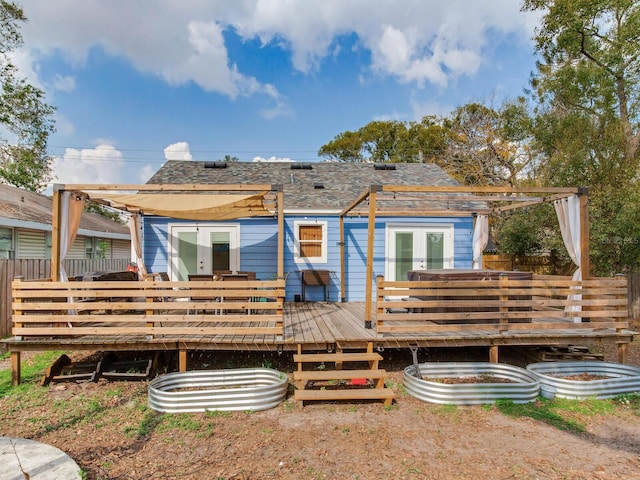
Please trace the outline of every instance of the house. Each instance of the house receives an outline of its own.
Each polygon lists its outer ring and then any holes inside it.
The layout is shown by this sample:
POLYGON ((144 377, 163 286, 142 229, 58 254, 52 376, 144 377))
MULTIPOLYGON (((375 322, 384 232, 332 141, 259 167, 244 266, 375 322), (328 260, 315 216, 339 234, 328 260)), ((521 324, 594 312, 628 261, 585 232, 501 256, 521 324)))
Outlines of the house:
MULTIPOLYGON (((0 184, 0 258, 11 259, 50 259, 52 240, 52 199, 44 195, 10 186, 0 184)), ((78 233, 67 255, 66 259, 121 258, 131 258, 131 246, 129 229, 125 226, 97 214, 85 212, 82 216, 78 233)))
POLYGON ((40 282, 12 281, 13 338, 5 340, 12 357, 12 382, 20 382, 20 352, 32 350, 177 350, 181 372, 187 369, 188 352, 198 350, 273 350, 298 352, 298 362, 307 361, 304 352, 337 351, 366 348, 365 358, 373 360, 375 348, 487 347, 490 361, 497 362, 499 349, 506 346, 617 344, 619 362, 624 363, 635 332, 629 331, 626 278, 591 278, 589 264, 588 189, 576 187, 519 188, 488 186, 461 186, 432 164, 244 163, 169 161, 144 185, 54 185, 51 280, 40 282), (556 210, 563 239, 576 267, 573 277, 510 279, 508 274, 481 280, 409 279, 409 270, 469 269, 479 264, 490 214, 546 203, 556 210), (132 244, 141 263, 143 281, 96 282, 88 281, 65 282, 61 262, 78 215, 86 201, 110 205, 131 215, 132 244), (188 274, 208 274, 224 271, 255 273, 238 282, 212 278, 192 282, 188 274), (56 319, 43 325, 43 310, 56 319), (303 290, 302 278, 311 278, 303 290))
MULTIPOLYGON (((281 186, 284 193, 284 272, 287 279, 287 300, 302 299, 306 300, 361 301, 365 299, 367 258, 368 212, 354 214, 344 219, 344 240, 340 238, 340 213, 372 185, 415 185, 452 186, 458 183, 436 165, 409 163, 383 165, 367 163, 301 163, 168 161, 154 174, 147 184, 193 184, 212 185, 267 184, 281 186), (311 285, 303 291, 302 282, 304 272, 319 272, 328 275, 329 285, 311 285)), ((188 274, 209 274, 221 270, 256 272, 256 278, 266 280, 275 278, 277 271, 278 224, 275 215, 214 222, 185 220, 154 216, 144 217, 144 260, 149 272, 168 272, 171 280, 186 281, 188 274)), ((407 212, 415 215, 417 206, 406 200, 404 214, 378 215, 375 227, 374 271, 391 280, 406 280, 407 270, 431 268, 472 268, 472 239, 474 219, 469 211, 463 216, 407 216, 407 212)), ((311 277, 311 283, 323 283, 322 278, 311 277)))

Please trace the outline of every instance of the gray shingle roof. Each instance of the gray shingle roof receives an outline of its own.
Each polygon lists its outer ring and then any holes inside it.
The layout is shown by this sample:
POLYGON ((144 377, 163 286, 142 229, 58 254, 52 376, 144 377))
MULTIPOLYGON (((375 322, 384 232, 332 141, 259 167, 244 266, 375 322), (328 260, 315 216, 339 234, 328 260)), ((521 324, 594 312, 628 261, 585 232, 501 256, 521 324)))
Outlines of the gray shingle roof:
MULTIPOLYGON (((0 184, 0 217, 20 221, 51 225, 52 221, 52 199, 44 195, 7 185, 0 184)), ((97 214, 84 212, 81 219, 80 229, 98 232, 120 234, 129 234, 129 229, 125 226, 97 214)))
POLYGON ((396 170, 377 170, 372 163, 349 163, 321 162, 304 164, 287 162, 229 162, 226 168, 205 168, 205 164, 211 162, 195 161, 167 161, 147 183, 155 184, 283 184, 286 210, 341 210, 347 206, 371 185, 418 185, 441 186, 457 185, 459 184, 435 164, 400 163, 394 165, 396 170), (311 169, 292 168, 292 165, 309 165, 311 169), (315 188, 313 184, 320 184, 325 188, 315 188))

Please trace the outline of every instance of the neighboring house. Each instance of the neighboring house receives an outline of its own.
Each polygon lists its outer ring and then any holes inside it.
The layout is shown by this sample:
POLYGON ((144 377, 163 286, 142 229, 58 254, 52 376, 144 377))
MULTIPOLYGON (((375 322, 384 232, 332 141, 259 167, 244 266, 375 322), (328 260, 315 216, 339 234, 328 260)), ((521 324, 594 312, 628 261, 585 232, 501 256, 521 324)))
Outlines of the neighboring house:
MULTIPOLYGON (((51 259, 52 199, 44 195, 10 186, 0 184, 0 258, 23 259, 51 259)), ((129 228, 98 214, 84 212, 82 217, 78 234, 66 257, 70 259, 131 258, 131 245, 129 228)))
MULTIPOLYGON (((403 163, 384 166, 367 163, 271 163, 179 161, 167 161, 150 180, 148 184, 261 184, 282 185, 284 193, 284 270, 287 277, 287 300, 292 300, 302 291, 301 270, 328 270, 332 281, 328 292, 330 301, 340 301, 341 266, 339 214, 372 185, 409 185, 450 186, 458 183, 436 165, 403 163)), ((222 222, 191 221, 149 216, 143 219, 143 257, 149 272, 168 272, 172 280, 186 280, 189 273, 211 273, 216 270, 253 271, 261 281, 275 278, 277 270, 277 243, 278 226, 276 217, 255 217, 222 222)), ((472 268, 473 216, 468 213, 464 215, 430 216, 377 215, 375 225, 374 272, 390 280, 404 280, 409 269, 472 268)), ((361 301, 365 299, 368 228, 366 209, 362 215, 345 218, 344 253, 345 301, 361 301)), ((325 292, 323 288, 307 288, 305 294, 306 300, 322 300, 325 292)), ((408 199, 404 205, 408 212, 415 214, 408 199)))

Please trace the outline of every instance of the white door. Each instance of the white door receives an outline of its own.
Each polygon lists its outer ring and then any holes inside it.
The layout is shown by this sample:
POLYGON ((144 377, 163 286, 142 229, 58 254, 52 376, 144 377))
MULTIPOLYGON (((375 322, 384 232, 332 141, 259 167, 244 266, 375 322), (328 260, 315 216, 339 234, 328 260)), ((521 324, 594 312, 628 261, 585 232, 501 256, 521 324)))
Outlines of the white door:
POLYGON ((237 271, 240 265, 239 252, 239 226, 192 226, 180 225, 169 227, 170 237, 170 275, 173 280, 180 281, 188 281, 188 274, 211 274, 215 271, 224 270, 237 271))
POLYGON ((411 270, 424 270, 453 268, 453 226, 447 225, 436 226, 432 225, 427 226, 421 225, 389 225, 387 229, 385 278, 394 281, 407 280, 407 272, 411 270))

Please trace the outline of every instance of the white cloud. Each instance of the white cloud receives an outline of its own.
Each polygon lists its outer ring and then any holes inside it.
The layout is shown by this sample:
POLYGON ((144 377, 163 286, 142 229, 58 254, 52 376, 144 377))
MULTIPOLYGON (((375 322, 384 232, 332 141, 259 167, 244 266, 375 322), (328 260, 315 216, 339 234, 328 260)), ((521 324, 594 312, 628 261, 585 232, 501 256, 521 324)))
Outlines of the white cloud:
POLYGON ((166 147, 164 150, 165 160, 192 160, 192 156, 190 150, 189 144, 186 142, 177 142, 166 147))
POLYGON ((336 40, 341 36, 355 34, 361 47, 370 52, 372 71, 382 75, 391 75, 403 82, 414 82, 419 85, 427 82, 444 86, 450 77, 474 74, 482 63, 486 61, 493 48, 489 39, 495 33, 512 33, 527 43, 533 30, 532 14, 521 12, 519 3, 512 0, 493 0, 487 3, 474 0, 405 0, 400 4, 382 0, 347 0, 335 2, 280 0, 255 0, 255 7, 227 20, 245 38, 260 38, 263 43, 272 42, 290 50, 294 67, 304 73, 320 66, 323 59, 336 53, 336 40))
POLYGON ((63 156, 54 158, 52 164, 52 173, 54 177, 54 183, 73 184, 128 184, 145 183, 158 169, 150 164, 139 167, 132 168, 130 163, 124 158, 123 153, 105 140, 99 140, 97 147, 83 149, 67 148, 63 156))
POLYGON ((277 157, 273 156, 268 158, 265 158, 257 156, 251 161, 256 162, 294 162, 296 161, 286 157, 277 157))
POLYGON ((519 10, 519 3, 512 0, 479 1, 475 0, 405 0, 400 4, 383 0, 304 1, 286 0, 239 0, 232 2, 221 0, 188 0, 180 2, 169 0, 126 2, 126 8, 114 8, 113 4, 99 0, 68 0, 61 3, 48 0, 23 0, 23 6, 29 21, 24 27, 24 36, 29 46, 42 54, 60 52, 73 64, 82 65, 92 47, 100 46, 110 55, 124 57, 138 70, 160 76, 173 86, 194 82, 205 90, 218 92, 233 98, 258 94, 278 98, 276 87, 242 71, 230 56, 223 33, 231 27, 244 40, 259 39, 262 43, 277 47, 290 53, 293 67, 304 74, 320 68, 324 59, 338 51, 338 39, 346 35, 355 37, 359 48, 370 51, 371 72, 420 85, 428 82, 441 86, 459 75, 473 75, 483 63, 488 61, 493 48, 490 38, 496 34, 512 34, 526 43, 531 36, 536 16, 519 10))
POLYGON ((94 184, 130 183, 125 179, 130 179, 130 173, 127 169, 121 152, 111 145, 107 144, 100 144, 92 149, 83 149, 67 148, 63 156, 54 158, 52 170, 56 183, 90 183, 94 184))
POLYGON ((66 92, 70 92, 74 90, 76 86, 75 82, 75 78, 72 76, 64 76, 57 74, 54 76, 53 89, 66 92))

